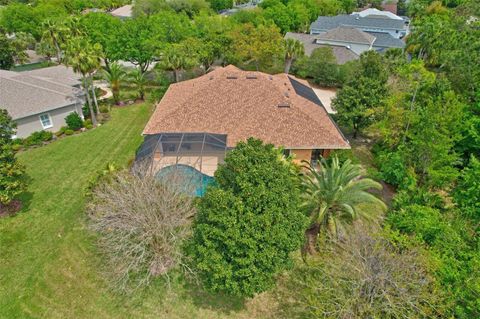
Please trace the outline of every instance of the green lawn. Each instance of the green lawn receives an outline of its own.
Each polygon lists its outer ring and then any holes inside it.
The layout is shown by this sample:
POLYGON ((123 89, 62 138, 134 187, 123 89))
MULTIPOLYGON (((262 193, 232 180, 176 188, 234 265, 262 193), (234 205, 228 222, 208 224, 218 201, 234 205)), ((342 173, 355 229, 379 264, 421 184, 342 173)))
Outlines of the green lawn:
POLYGON ((264 294, 246 303, 228 298, 206 294, 196 287, 185 283, 182 279, 174 279, 170 290, 159 280, 155 282, 149 291, 125 297, 111 292, 102 278, 102 258, 97 252, 93 235, 86 229, 84 190, 90 177, 110 162, 115 162, 119 165, 126 165, 134 156, 135 151, 142 141, 141 132, 151 112, 150 105, 139 105, 113 110, 111 121, 95 130, 65 138, 46 146, 19 153, 19 159, 27 168, 27 173, 30 179, 28 191, 23 197, 25 204, 23 211, 15 217, 0 219, 0 318, 267 318, 273 303, 271 295, 264 294))
POLYGON ((54 65, 55 65, 55 63, 41 62, 36 62, 38 63, 35 63, 20 65, 15 66, 10 70, 18 72, 29 71, 44 68, 54 65))

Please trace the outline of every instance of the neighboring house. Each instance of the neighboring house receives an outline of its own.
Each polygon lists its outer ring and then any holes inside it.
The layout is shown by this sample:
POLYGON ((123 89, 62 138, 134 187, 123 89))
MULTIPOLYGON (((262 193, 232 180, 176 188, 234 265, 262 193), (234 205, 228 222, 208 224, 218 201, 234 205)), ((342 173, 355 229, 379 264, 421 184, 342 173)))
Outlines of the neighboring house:
POLYGON ((320 34, 339 27, 349 27, 358 29, 365 32, 385 33, 390 35, 394 38, 400 39, 407 35, 409 31, 408 25, 409 21, 405 19, 399 20, 395 18, 390 18, 386 16, 374 16, 370 15, 362 16, 358 13, 356 14, 348 15, 326 16, 319 16, 316 21, 311 24, 310 31, 311 34, 320 34))
POLYGON ((193 169, 207 176, 213 176, 218 164, 223 163, 227 151, 235 147, 238 142, 254 137, 275 145, 284 147, 286 153, 294 154, 297 164, 302 160, 317 160, 320 155, 327 156, 332 149, 350 149, 349 143, 326 111, 315 93, 307 82, 286 74, 269 75, 261 72, 242 71, 233 65, 215 70, 198 78, 171 85, 157 106, 143 132, 145 139, 137 154, 137 161, 146 160, 157 174, 171 166, 193 169))
POLYGON ((334 56, 335 56, 337 64, 344 64, 350 61, 359 59, 359 55, 355 53, 351 50, 344 46, 334 46, 318 44, 316 41, 317 36, 309 34, 287 32, 285 36, 286 39, 291 38, 300 41, 304 46, 305 55, 310 56, 315 49, 325 47, 330 47, 334 56))
POLYGON ((233 8, 229 9, 222 10, 218 13, 221 15, 226 16, 230 16, 240 11, 245 10, 249 10, 257 8, 258 4, 262 1, 260 0, 252 0, 254 1, 249 1, 249 2, 236 5, 233 6, 233 8))
POLYGON ((72 70, 62 66, 56 66, 31 71, 21 72, 16 72, 0 70, 0 108, 7 110, 10 115, 17 124, 17 132, 16 137, 24 138, 36 131, 46 130, 54 132, 65 126, 65 117, 72 112, 76 112, 82 117, 82 108, 84 101, 83 92, 80 88, 80 83, 79 78, 72 70))
POLYGON ((110 14, 121 19, 127 19, 132 17, 132 5, 127 5, 120 7, 111 11, 110 14))
POLYGON ((369 8, 359 12, 354 12, 350 15, 357 15, 363 18, 365 17, 374 18, 384 18, 398 20, 403 20, 405 19, 395 14, 390 11, 385 11, 379 10, 375 8, 369 8))
POLYGON ((321 16, 314 22, 310 25, 310 34, 296 33, 288 32, 284 37, 298 40, 304 44, 305 52, 309 56, 316 48, 327 47, 331 47, 338 64, 343 64, 349 61, 358 59, 360 54, 366 51, 371 50, 382 52, 390 48, 397 48, 404 49, 405 43, 402 39, 408 32, 409 19, 400 17, 390 12, 373 9, 367 9, 350 15, 325 16, 321 16))
POLYGON ((327 47, 331 47, 338 64, 343 64, 349 61, 358 59, 360 54, 366 51, 371 50, 382 52, 390 48, 404 48, 405 44, 402 40, 395 38, 386 33, 369 32, 365 32, 355 28, 341 26, 319 34, 286 33, 285 38, 290 38, 298 40, 304 44, 305 52, 309 56, 316 48, 327 47))

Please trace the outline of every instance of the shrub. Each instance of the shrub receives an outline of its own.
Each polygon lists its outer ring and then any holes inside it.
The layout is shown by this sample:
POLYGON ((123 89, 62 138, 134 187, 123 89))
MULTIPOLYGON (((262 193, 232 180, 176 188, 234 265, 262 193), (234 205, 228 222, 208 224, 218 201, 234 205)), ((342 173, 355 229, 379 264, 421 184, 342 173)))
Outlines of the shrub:
POLYGON ((460 176, 458 184, 454 192, 454 199, 464 215, 476 221, 480 220, 480 161, 473 156, 472 156, 468 167, 463 170, 460 176))
POLYGON ((12 144, 12 150, 16 152, 20 150, 22 147, 22 145, 20 144, 12 144))
POLYGON ((88 131, 89 130, 93 128, 93 125, 92 124, 89 124, 85 125, 85 127, 88 131))
POLYGON ((84 121, 83 124, 84 126, 91 125, 93 124, 91 119, 88 119, 84 121))
POLYGON ((110 109, 109 111, 109 106, 105 105, 101 105, 99 108, 100 113, 105 114, 105 113, 109 113, 110 109))
POLYGON ((67 136, 75 134, 74 133, 74 131, 70 129, 67 129, 65 132, 65 133, 67 136))
POLYGON ((246 142, 240 142, 235 149, 228 153, 224 164, 219 167, 215 174, 218 187, 208 187, 204 197, 199 200, 198 211, 194 224, 194 235, 187 247, 194 266, 207 289, 214 291, 222 291, 239 296, 252 296, 273 286, 275 282, 274 277, 277 273, 291 266, 290 253, 299 248, 302 242, 307 219, 299 210, 299 183, 296 168, 289 159, 284 159, 282 152, 270 144, 265 145, 260 140, 250 139, 246 142))
POLYGON ((356 227, 342 242, 332 243, 324 242, 319 256, 310 260, 309 264, 301 263, 292 272, 281 277, 277 297, 282 306, 280 317, 285 318, 390 318, 442 318, 442 296, 437 293, 435 281, 428 272, 428 266, 421 254, 414 249, 397 249, 378 234, 370 235, 366 230, 356 227))
POLYGON ((121 171, 102 178, 99 184, 92 190, 92 201, 87 208, 91 223, 91 228, 99 233, 99 246, 107 258, 108 263, 106 268, 115 288, 126 291, 147 285, 153 276, 167 276, 168 271, 181 265, 182 256, 181 243, 190 233, 190 219, 195 211, 192 198, 184 195, 178 180, 172 176, 167 180, 157 181, 154 176, 137 172, 121 171))
POLYGON ((69 128, 65 126, 62 126, 59 131, 58 131, 54 134, 58 137, 66 133, 64 132, 69 128))
POLYGON ((72 112, 74 113, 70 113, 65 119, 65 121, 69 129, 72 130, 76 131, 82 128, 83 126, 83 121, 82 119, 77 112, 72 112))
POLYGON ((382 179, 386 182, 393 185, 398 186, 403 186, 407 179, 407 169, 402 153, 400 152, 383 151, 378 153, 376 160, 377 163, 381 172, 382 179))
POLYGON ((16 138, 11 140, 12 145, 22 145, 24 144, 24 140, 21 138, 16 138))
MULTIPOLYGON (((91 118, 90 113, 90 112, 89 108, 87 104, 85 104, 82 108, 82 112, 84 116, 84 118, 91 118)), ((95 115, 96 114, 96 110, 95 107, 93 107, 94 111, 95 115)))
POLYGON ((14 135, 16 130, 16 125, 6 110, 0 109, 0 216, 4 211, 6 205, 8 209, 8 206, 18 195, 22 193, 26 186, 23 178, 24 172, 24 168, 16 159, 12 144, 12 135, 14 135))
POLYGON ((31 135, 24 139, 24 145, 27 146, 40 145, 44 142, 50 141, 53 137, 53 133, 49 131, 38 131, 31 134, 31 135))

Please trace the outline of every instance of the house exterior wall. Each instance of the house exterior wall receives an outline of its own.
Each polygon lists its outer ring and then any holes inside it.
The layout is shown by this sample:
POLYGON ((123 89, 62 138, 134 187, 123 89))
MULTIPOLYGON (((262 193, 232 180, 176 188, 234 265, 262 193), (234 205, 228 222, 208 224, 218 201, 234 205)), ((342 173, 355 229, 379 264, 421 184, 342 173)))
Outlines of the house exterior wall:
POLYGON ((335 41, 333 40, 317 40, 316 43, 319 44, 323 44, 335 46, 349 47, 349 49, 358 55, 370 49, 370 45, 364 44, 351 43, 335 41))
POLYGON ((298 165, 301 165, 303 160, 310 162, 312 154, 312 150, 310 149, 290 149, 292 155, 293 153, 294 157, 293 162, 298 165))
POLYGON ((53 127, 46 129, 48 131, 54 132, 58 131, 61 127, 66 125, 65 121, 65 117, 69 114, 73 112, 77 112, 81 117, 82 115, 81 104, 73 104, 45 112, 14 120, 17 124, 17 130, 16 137, 21 138, 27 137, 34 132, 44 130, 43 126, 40 120, 40 115, 49 114, 53 127))
MULTIPOLYGON (((330 157, 329 156, 332 150, 330 149, 315 150, 309 149, 291 149, 290 152, 294 157, 293 162, 298 165, 302 165, 302 161, 306 161, 311 162, 312 158, 312 154, 316 153, 315 157, 320 156, 320 155, 324 158, 330 157)), ((316 157, 315 161, 319 159, 317 158, 316 157)))

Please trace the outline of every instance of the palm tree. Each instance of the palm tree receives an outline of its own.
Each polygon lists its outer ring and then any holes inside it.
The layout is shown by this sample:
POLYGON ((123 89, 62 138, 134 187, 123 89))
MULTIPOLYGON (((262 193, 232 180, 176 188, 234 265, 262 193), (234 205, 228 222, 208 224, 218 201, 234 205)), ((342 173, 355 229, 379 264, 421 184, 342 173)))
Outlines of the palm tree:
POLYGON ((61 25, 57 23, 54 23, 52 20, 48 19, 42 23, 42 29, 44 30, 42 36, 41 41, 45 43, 51 44, 55 49, 56 56, 58 65, 61 63, 61 51, 60 44, 62 40, 62 37, 65 32, 65 28, 61 25))
POLYGON ((174 74, 175 82, 178 82, 180 78, 180 71, 186 69, 193 67, 197 63, 196 58, 186 43, 180 43, 178 44, 174 44, 167 48, 163 56, 163 61, 161 65, 164 69, 168 70, 172 70, 174 74))
POLYGON ((333 235, 338 236, 338 229, 346 223, 350 223, 361 217, 368 219, 371 217, 371 212, 372 206, 379 207, 383 210, 387 208, 383 201, 367 191, 374 189, 382 190, 382 185, 369 178, 361 178, 361 166, 354 164, 348 160, 341 164, 335 155, 329 162, 322 158, 318 170, 311 163, 305 164, 306 172, 303 176, 302 182, 303 188, 303 207, 307 210, 311 217, 311 225, 306 234, 307 239, 305 251, 312 253, 315 251, 314 246, 320 231, 324 229, 333 235))
POLYGON ((105 80, 107 80, 111 88, 113 96, 114 101, 116 105, 119 105, 119 99, 120 87, 121 81, 125 78, 126 74, 125 70, 124 69, 121 65, 116 62, 110 64, 109 68, 104 68, 104 76, 105 80))
POLYGON ((147 83, 147 78, 146 80, 145 74, 138 69, 136 69, 130 74, 130 78, 136 87, 138 93, 138 97, 140 100, 144 100, 145 92, 145 87, 147 83))
POLYGON ((287 75, 289 72, 293 61, 299 57, 304 55, 304 48, 303 44, 299 41, 294 39, 285 39, 283 43, 284 44, 285 56, 285 67, 284 71, 287 75))
MULTIPOLYGON (((86 39, 82 37, 75 37, 70 39, 66 44, 65 57, 64 61, 66 65, 72 67, 75 72, 81 74, 82 78, 82 82, 87 100, 92 120, 93 125, 97 125, 96 117, 93 108, 89 90, 91 83, 91 78, 93 73, 100 68, 101 60, 101 47, 97 44, 92 44, 86 39)), ((98 111, 98 105, 97 107, 97 113, 98 111)), ((94 90, 93 93, 95 96, 94 90)))

